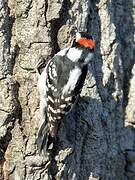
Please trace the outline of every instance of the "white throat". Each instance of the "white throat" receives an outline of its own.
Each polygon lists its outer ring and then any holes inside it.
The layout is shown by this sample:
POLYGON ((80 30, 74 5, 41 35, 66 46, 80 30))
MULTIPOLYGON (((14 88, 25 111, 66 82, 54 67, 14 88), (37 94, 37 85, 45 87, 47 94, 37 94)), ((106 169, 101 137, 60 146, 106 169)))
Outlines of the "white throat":
POLYGON ((82 50, 80 50, 74 47, 75 48, 70 48, 67 54, 67 56, 70 60, 74 62, 79 61, 77 60, 81 57, 82 53, 82 50))

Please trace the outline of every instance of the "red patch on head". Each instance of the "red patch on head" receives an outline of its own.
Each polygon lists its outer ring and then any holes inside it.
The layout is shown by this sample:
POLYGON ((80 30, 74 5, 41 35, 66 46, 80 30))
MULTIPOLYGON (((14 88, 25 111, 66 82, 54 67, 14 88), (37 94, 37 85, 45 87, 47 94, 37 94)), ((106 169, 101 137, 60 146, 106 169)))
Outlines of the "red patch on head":
POLYGON ((77 41, 81 46, 85 46, 86 48, 93 49, 95 48, 95 41, 91 40, 93 39, 88 39, 82 38, 77 41))

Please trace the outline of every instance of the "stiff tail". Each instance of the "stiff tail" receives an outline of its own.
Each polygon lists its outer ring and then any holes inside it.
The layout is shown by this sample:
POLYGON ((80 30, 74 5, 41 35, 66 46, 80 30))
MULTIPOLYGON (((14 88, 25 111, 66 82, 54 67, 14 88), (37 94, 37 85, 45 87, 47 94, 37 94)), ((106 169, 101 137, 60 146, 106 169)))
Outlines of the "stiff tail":
POLYGON ((36 71, 38 76, 40 76, 42 73, 48 61, 48 57, 46 57, 40 56, 39 60, 36 66, 36 71))
POLYGON ((36 141, 40 155, 41 154, 43 150, 44 154, 46 154, 47 151, 52 149, 55 141, 55 139, 51 137, 51 135, 49 133, 48 127, 46 123, 44 122, 41 127, 39 131, 38 136, 36 141))

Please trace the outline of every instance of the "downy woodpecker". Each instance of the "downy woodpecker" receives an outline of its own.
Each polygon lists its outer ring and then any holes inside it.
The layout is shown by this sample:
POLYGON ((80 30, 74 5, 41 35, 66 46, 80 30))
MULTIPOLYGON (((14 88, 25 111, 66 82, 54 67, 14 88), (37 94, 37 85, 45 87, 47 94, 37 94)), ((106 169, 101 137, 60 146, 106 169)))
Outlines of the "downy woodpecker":
POLYGON ((40 102, 41 124, 38 134, 37 141, 38 148, 41 153, 42 149, 45 153, 48 148, 49 148, 50 144, 55 142, 55 141, 60 123, 63 118, 71 109, 82 89, 87 73, 89 63, 93 57, 95 46, 95 42, 89 34, 85 32, 77 32, 75 38, 72 43, 71 47, 63 49, 59 52, 50 60, 48 62, 42 73, 39 72, 40 67, 39 65, 37 69, 38 75, 38 89, 40 96, 40 102))

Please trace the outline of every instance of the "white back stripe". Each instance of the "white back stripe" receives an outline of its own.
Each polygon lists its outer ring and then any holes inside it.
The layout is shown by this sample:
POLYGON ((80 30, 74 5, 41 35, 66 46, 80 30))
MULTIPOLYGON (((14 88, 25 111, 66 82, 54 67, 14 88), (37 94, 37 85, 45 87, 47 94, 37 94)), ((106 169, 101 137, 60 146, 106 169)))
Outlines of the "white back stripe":
POLYGON ((82 73, 80 68, 79 67, 75 67, 75 69, 73 69, 70 73, 70 75, 67 83, 63 88, 62 94, 67 94, 74 89, 77 82, 81 74, 82 73))

